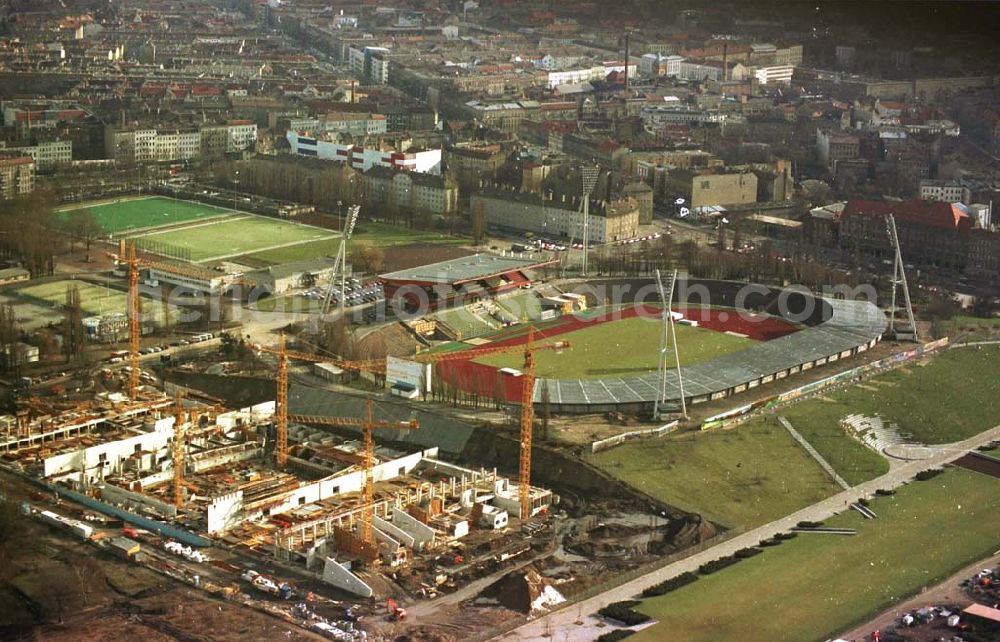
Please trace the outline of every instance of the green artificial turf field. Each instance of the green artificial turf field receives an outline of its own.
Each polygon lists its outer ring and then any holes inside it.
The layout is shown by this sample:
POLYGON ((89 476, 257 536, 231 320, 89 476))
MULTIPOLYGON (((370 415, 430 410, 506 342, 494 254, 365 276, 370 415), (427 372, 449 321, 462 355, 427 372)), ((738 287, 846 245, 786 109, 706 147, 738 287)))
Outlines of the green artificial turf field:
POLYGON ((75 209, 85 209, 90 211, 102 229, 109 233, 122 233, 131 230, 149 229, 201 219, 232 215, 235 212, 210 205, 161 197, 151 197, 135 199, 122 199, 118 201, 87 205, 69 210, 62 210, 60 217, 68 217, 75 209))
POLYGON ((197 262, 251 253, 280 246, 293 246, 313 241, 333 238, 335 233, 318 228, 301 225, 277 219, 255 216, 247 216, 237 219, 230 219, 140 235, 140 239, 190 251, 190 260, 197 262))

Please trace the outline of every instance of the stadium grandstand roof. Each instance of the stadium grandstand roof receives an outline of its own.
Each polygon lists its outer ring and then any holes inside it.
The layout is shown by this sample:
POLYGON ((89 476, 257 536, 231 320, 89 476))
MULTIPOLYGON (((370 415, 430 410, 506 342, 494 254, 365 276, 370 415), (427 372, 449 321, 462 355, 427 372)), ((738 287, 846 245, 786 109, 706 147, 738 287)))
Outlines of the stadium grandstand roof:
POLYGON ((463 257, 380 275, 381 280, 402 281, 423 284, 457 284, 497 276, 508 272, 539 268, 557 263, 557 261, 541 257, 505 256, 487 253, 481 253, 470 256, 463 257))

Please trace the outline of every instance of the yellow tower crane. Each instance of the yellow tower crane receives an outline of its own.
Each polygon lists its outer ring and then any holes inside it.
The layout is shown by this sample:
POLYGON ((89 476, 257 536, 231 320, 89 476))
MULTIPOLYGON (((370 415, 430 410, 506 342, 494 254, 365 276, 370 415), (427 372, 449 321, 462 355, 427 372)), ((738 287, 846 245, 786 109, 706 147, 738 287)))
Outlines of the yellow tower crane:
MULTIPOLYGON (((140 381, 139 358, 140 324, 139 272, 141 268, 152 268, 162 271, 192 278, 200 279, 206 276, 205 272, 190 268, 138 258, 134 242, 126 244, 124 240, 119 240, 119 253, 107 252, 105 253, 120 265, 126 265, 128 273, 127 313, 129 328, 129 365, 130 369, 129 386, 129 398, 136 401, 140 381)), ((236 282, 246 285, 254 285, 239 278, 236 282)))
POLYGON ((173 490, 173 497, 174 505, 178 508, 182 507, 183 501, 182 491, 184 484, 183 466, 184 452, 184 424, 186 417, 180 395, 176 396, 175 411, 175 417, 173 441, 173 465, 174 469, 173 490))
POLYGON ((385 362, 380 360, 353 361, 332 357, 326 357, 287 350, 285 346, 285 338, 283 334, 279 336, 278 348, 272 348, 256 345, 252 347, 258 351, 276 355, 278 359, 276 374, 276 400, 275 417, 276 439, 275 458, 277 466, 283 469, 287 463, 288 453, 287 437, 288 433, 288 360, 293 359, 318 363, 328 363, 347 370, 385 373, 385 362))
POLYGON ((456 352, 434 353, 421 353, 415 356, 416 360, 426 363, 437 363, 446 361, 465 360, 492 355, 523 351, 524 358, 522 376, 520 429, 520 446, 518 492, 521 520, 531 517, 530 490, 533 431, 533 406, 535 375, 535 353, 544 350, 560 350, 570 347, 569 341, 560 341, 538 344, 534 344, 535 328, 529 325, 527 340, 523 345, 478 348, 456 352))
POLYGON ((360 538, 367 543, 372 543, 372 522, 374 506, 374 482, 373 478, 374 456, 373 431, 379 429, 409 430, 418 428, 418 422, 414 416, 409 421, 391 422, 384 420, 374 420, 374 399, 365 399, 365 414, 363 418, 301 415, 290 415, 288 419, 297 423, 316 425, 325 425, 345 427, 358 427, 362 428, 364 443, 363 464, 365 472, 365 478, 363 490, 363 515, 360 538))

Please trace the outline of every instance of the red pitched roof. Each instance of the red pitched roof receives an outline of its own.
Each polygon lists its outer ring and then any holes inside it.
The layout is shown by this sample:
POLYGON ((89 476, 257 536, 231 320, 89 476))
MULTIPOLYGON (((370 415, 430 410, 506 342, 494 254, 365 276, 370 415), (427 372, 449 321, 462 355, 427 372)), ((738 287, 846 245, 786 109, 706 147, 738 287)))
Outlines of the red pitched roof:
POLYGON ((898 222, 958 231, 966 234, 972 227, 972 221, 965 213, 948 203, 927 201, 918 199, 900 202, 857 200, 848 201, 843 211, 843 217, 856 216, 878 217, 882 218, 890 214, 894 215, 898 222))

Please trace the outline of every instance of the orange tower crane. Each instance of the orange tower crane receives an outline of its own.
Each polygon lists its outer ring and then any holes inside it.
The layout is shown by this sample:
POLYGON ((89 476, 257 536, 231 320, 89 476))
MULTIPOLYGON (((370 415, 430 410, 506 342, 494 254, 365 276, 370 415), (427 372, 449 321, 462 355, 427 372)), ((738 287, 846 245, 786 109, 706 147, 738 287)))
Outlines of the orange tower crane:
POLYGON ((129 327, 129 365, 130 369, 129 388, 129 396, 131 400, 136 400, 140 381, 139 358, 140 320, 139 273, 141 268, 152 268, 167 272, 199 279, 205 276, 205 272, 192 269, 187 269, 181 266, 138 258, 134 242, 127 245, 124 240, 120 240, 118 253, 106 252, 107 255, 121 265, 126 265, 128 270, 127 312, 129 327))
POLYGON ((365 479, 363 491, 363 515, 360 538, 367 543, 372 543, 372 521, 374 509, 374 482, 373 478, 374 458, 373 429, 384 429, 409 430, 420 427, 415 417, 407 421, 393 422, 382 420, 376 421, 374 417, 374 399, 365 399, 365 414, 363 418, 301 415, 290 415, 288 419, 297 423, 316 425, 325 425, 362 428, 364 443, 363 465, 365 472, 365 479))
POLYGON ((385 373, 385 362, 377 360, 361 361, 350 361, 334 357, 330 358, 287 350, 285 346, 285 336, 281 334, 277 348, 270 348, 255 344, 253 348, 258 351, 276 355, 278 359, 276 374, 276 400, 275 417, 276 439, 275 458, 277 466, 283 469, 287 463, 288 453, 288 360, 293 359, 318 363, 329 363, 343 369, 381 373, 385 373))
POLYGON ((535 353, 542 350, 561 350, 571 346, 566 340, 539 344, 534 343, 535 328, 529 325, 527 342, 522 345, 477 348, 463 351, 442 353, 422 353, 415 356, 418 361, 429 363, 471 359, 491 355, 523 351, 524 359, 522 374, 521 413, 520 422, 520 448, 518 490, 519 494, 520 517, 523 521, 531 516, 530 497, 530 490, 534 410, 533 409, 535 374, 535 353))

